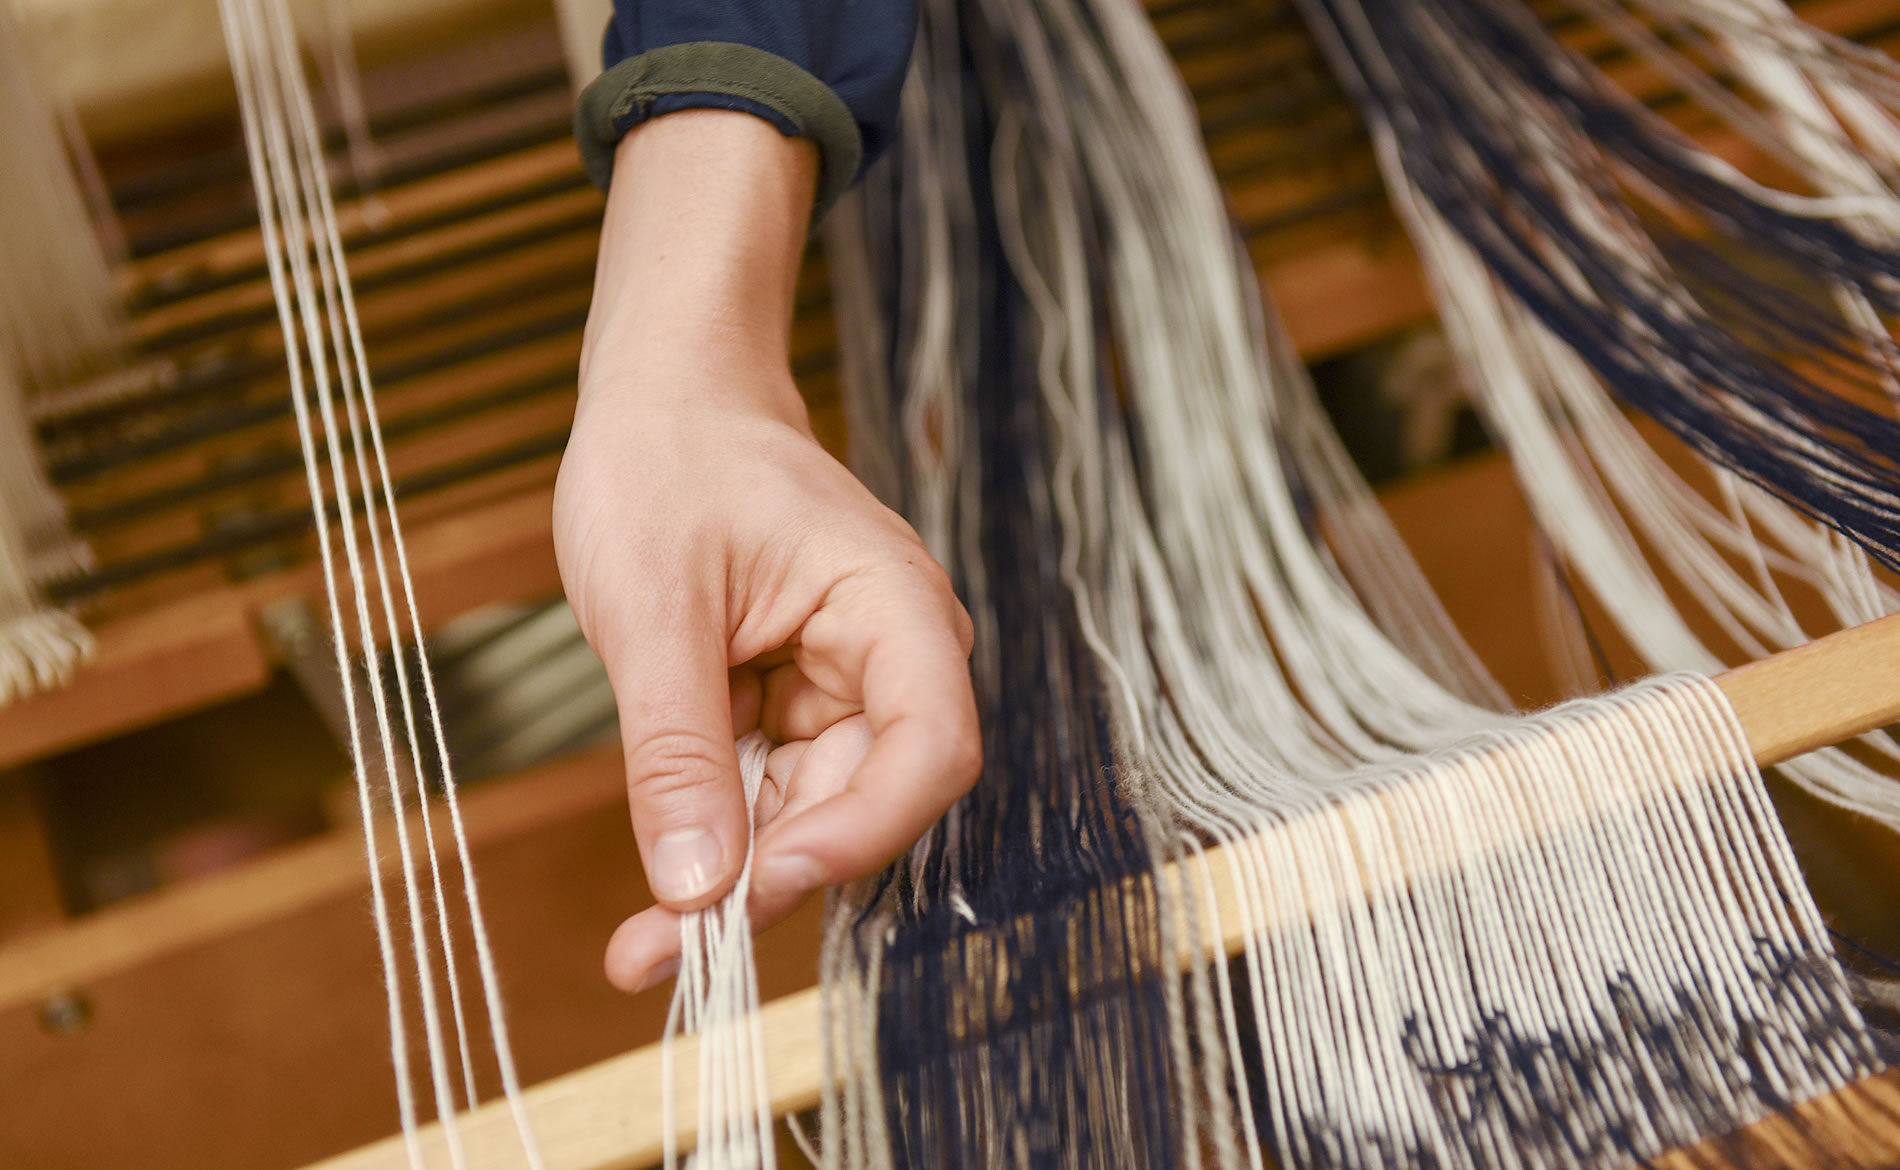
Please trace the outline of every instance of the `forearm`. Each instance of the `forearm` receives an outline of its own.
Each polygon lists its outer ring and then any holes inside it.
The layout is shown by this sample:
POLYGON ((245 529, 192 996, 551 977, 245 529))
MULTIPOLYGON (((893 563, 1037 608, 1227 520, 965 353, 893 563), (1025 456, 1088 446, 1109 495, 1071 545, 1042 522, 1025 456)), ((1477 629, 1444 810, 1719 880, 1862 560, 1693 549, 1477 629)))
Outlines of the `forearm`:
MULTIPOLYGON (((616 152, 581 366, 582 400, 597 394, 667 394, 670 386, 706 387, 704 375, 680 379, 681 364, 755 372, 785 367, 797 274, 807 236, 815 191, 817 158, 810 140, 786 137, 761 119, 739 112, 694 109, 654 119, 625 135, 616 152)), ((755 377, 733 378, 729 393, 785 397, 790 380, 755 377)))

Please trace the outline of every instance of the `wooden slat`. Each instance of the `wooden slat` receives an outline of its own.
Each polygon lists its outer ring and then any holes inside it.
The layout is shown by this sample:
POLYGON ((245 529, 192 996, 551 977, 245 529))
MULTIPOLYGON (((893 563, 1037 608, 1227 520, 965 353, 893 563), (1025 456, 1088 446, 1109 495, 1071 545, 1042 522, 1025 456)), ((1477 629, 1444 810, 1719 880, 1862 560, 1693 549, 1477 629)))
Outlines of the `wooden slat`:
MULTIPOLYGON (((337 207, 339 232, 350 251, 366 240, 399 236, 426 224, 463 219, 472 209, 508 199, 511 195, 562 186, 580 180, 578 151, 571 141, 563 141, 512 152, 487 161, 378 191, 375 202, 377 213, 372 216, 362 198, 343 199, 337 207)), ((167 289, 228 282, 258 275, 266 265, 261 235, 254 228, 233 232, 130 264, 119 276, 120 292, 134 302, 167 289)))
POLYGON ((64 905, 46 826, 37 806, 29 773, 0 771, 0 945, 24 934, 53 926, 65 918, 64 905))
POLYGON ((97 630, 98 655, 81 670, 82 682, 0 708, 0 767, 15 765, 98 737, 103 731, 123 732, 216 703, 262 686, 269 672, 264 650, 235 592, 220 589, 131 621, 97 630))
MULTIPOLYGON (((342 832, 305 844, 284 848, 239 870, 162 890, 56 930, 18 940, 0 950, 0 1012, 66 988, 82 987, 207 940, 290 916, 303 908, 342 894, 356 895, 365 885, 365 864, 360 832, 342 832)), ((526 835, 580 810, 623 799, 618 750, 583 753, 516 778, 506 786, 476 789, 464 798, 464 815, 473 842, 479 843, 526 835)), ((383 857, 384 869, 395 873, 396 855, 392 849, 383 857)), ((419 820, 412 814, 412 831, 420 833, 419 820)), ((389 824, 382 825, 383 840, 389 840, 389 824)))
MULTIPOLYGON (((268 677, 269 661, 252 617, 266 604, 294 595, 319 600, 323 583, 315 565, 306 565, 239 585, 212 591, 102 626, 96 632, 100 650, 73 685, 0 708, 0 767, 10 766, 200 708, 257 689, 268 677)), ((424 624, 429 627, 483 604, 536 599, 560 589, 551 546, 552 485, 410 528, 408 542, 424 624)))
POLYGON ((1868 730, 1881 728, 1900 720, 1900 615, 1893 615, 1867 625, 1837 632, 1764 660, 1738 667, 1721 676, 1722 685, 1748 733, 1752 750, 1763 766, 1778 763, 1868 730))

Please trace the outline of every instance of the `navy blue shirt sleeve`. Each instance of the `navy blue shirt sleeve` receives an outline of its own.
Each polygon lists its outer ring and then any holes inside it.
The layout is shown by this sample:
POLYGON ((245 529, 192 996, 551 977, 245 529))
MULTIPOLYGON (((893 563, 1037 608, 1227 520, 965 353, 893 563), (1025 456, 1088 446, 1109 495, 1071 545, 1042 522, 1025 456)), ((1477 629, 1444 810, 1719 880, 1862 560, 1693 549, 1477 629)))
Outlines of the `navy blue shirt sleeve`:
POLYGON ((890 143, 916 25, 915 0, 615 0, 615 14, 604 39, 604 73, 583 92, 576 114, 577 137, 591 177, 605 188, 614 147, 628 130, 648 118, 685 108, 737 109, 764 118, 786 134, 812 137, 820 156, 820 215, 890 143))

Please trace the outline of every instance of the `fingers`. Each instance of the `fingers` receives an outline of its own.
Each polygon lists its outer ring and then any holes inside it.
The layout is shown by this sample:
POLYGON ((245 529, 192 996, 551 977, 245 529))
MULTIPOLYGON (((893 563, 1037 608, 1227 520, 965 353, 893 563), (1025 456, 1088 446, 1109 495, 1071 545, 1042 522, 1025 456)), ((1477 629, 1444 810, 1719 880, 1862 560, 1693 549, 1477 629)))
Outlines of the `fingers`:
MULTIPOLYGON (((828 729, 815 740, 790 743, 773 750, 766 759, 766 775, 754 813, 758 823, 764 826, 780 815, 790 816, 835 796, 868 754, 873 742, 867 719, 855 715, 828 729)), ((604 966, 610 983, 624 991, 637 992, 659 984, 677 973, 680 948, 680 915, 663 907, 652 907, 626 920, 608 943, 604 966)), ((755 930, 767 928, 801 904, 806 894, 796 891, 768 895, 754 888, 748 899, 748 911, 755 930)))
MULTIPOLYGON (((678 973, 681 942, 681 914, 656 905, 640 912, 622 922, 609 940, 602 967, 610 984, 623 992, 636 993, 659 985, 678 973)), ((804 903, 809 894, 798 894, 771 899, 755 895, 748 900, 748 912, 754 933, 768 929, 794 912, 804 903)))
POLYGON ((968 621, 934 565, 914 565, 915 572, 883 575, 852 591, 841 590, 804 626, 800 662, 811 681, 831 695, 861 696, 872 743, 842 789, 814 806, 781 817, 759 842, 754 882, 761 895, 782 897, 874 873, 904 851, 974 782, 982 757, 968 664, 968 621))
MULTIPOLYGON (((850 778, 868 755, 874 742, 867 718, 861 714, 849 717, 829 727, 808 743, 788 745, 778 751, 798 753, 780 764, 784 771, 783 799, 768 817, 761 808, 756 823, 762 828, 822 803, 846 789, 850 778)), ((773 761, 768 757, 768 776, 773 761)))
POLYGON ((733 737, 738 739, 759 728, 763 702, 763 687, 759 671, 749 664, 731 669, 728 673, 733 737))
POLYGON ((606 948, 603 967, 609 983, 623 992, 636 993, 657 985, 677 973, 681 944, 680 913, 655 905, 625 920, 613 933, 606 948))
POLYGON ((601 648, 619 708, 633 826, 650 889, 661 904, 679 911, 701 908, 729 888, 744 858, 747 824, 734 744, 734 723, 749 702, 749 685, 728 674, 721 615, 697 612, 700 607, 690 598, 668 598, 633 608, 636 618, 612 644, 601 648))
POLYGON ((813 683, 796 663, 787 663, 769 670, 764 677, 759 726, 774 742, 783 743, 813 739, 826 729, 861 710, 861 704, 835 697, 813 683))
POLYGON ((792 776, 796 773, 799 761, 811 747, 811 740, 801 740, 781 745, 770 752, 765 762, 764 780, 754 810, 755 825, 764 825, 775 819, 784 807, 792 776))

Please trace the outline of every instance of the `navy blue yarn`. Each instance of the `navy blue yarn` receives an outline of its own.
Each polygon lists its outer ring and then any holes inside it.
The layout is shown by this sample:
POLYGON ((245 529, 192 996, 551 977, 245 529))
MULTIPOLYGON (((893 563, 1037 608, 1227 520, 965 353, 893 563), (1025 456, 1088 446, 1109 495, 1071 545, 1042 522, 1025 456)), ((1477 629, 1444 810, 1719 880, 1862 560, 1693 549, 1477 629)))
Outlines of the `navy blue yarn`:
MULTIPOLYGON (((1834 280, 1858 289, 1883 313, 1900 309, 1900 253, 1866 243, 1837 223, 1793 216, 1743 196, 1689 165, 1689 147, 1668 126, 1609 86, 1588 62, 1559 45, 1518 5, 1506 0, 1364 0, 1372 35, 1343 16, 1335 0, 1302 0, 1310 23, 1349 92, 1370 117, 1392 126, 1408 175, 1500 281, 1619 394, 1705 456, 1768 488, 1798 509, 1848 534, 1885 565, 1900 568, 1900 423, 1789 367, 1787 356, 1818 357, 1862 387, 1873 386, 1872 373, 1843 329, 1801 295, 1834 280), (1528 163, 1533 144, 1518 132, 1523 119, 1555 116, 1604 152, 1695 211, 1729 246, 1769 258, 1809 282, 1802 290, 1748 275, 1699 241, 1671 239, 1666 252, 1701 299, 1701 320, 1673 321, 1656 291, 1579 231, 1528 163), (1538 108, 1493 117, 1426 29, 1436 26, 1502 93, 1534 92, 1538 108), (1774 439, 1744 414, 1743 406, 1777 419, 1831 453, 1840 467, 1774 439), (1582 275, 1598 298, 1588 303, 1560 285, 1537 250, 1554 246, 1582 275), (1683 374, 1659 370, 1639 332, 1605 305, 1629 310, 1685 368, 1683 374)), ((1614 197, 1606 175, 1584 173, 1582 179, 1614 197)))
MULTIPOLYGON (((979 1166, 988 1152, 987 1136, 1003 1136, 1014 1166, 1165 1166, 1179 1153, 1154 895, 1132 879, 1153 871, 1141 829, 1115 785, 1105 700, 1057 568, 1060 541, 1051 499, 1037 469, 1046 464, 1043 408, 1032 382, 1035 365, 1024 297, 1007 270, 993 220, 982 84, 970 60, 964 92, 970 178, 978 206, 977 249, 958 258, 959 342, 973 361, 964 405, 980 436, 981 514, 959 519, 979 526, 982 566, 998 632, 998 677, 977 677, 986 748, 984 777, 956 811, 957 839, 922 869, 891 875, 901 918, 893 937, 859 938, 861 948, 880 947, 886 976, 879 990, 879 1061, 897 1165, 979 1166), (1113 1038, 1131 1072, 1115 1086, 1127 1112, 1106 1128, 1087 1116, 1081 1096, 1099 1074, 1103 1038, 1113 1038), (973 979, 965 958, 975 951, 995 958, 973 979), (985 1060, 988 1079, 970 1076, 970 1061, 985 1060)), ((894 299, 893 385, 903 393, 914 326, 901 296, 910 244, 891 226, 879 283, 894 299)), ((889 165, 867 178, 866 197, 881 207, 873 221, 893 225, 908 189, 899 147, 889 165)), ((999 59, 990 60, 988 84, 1007 83, 999 59)))

